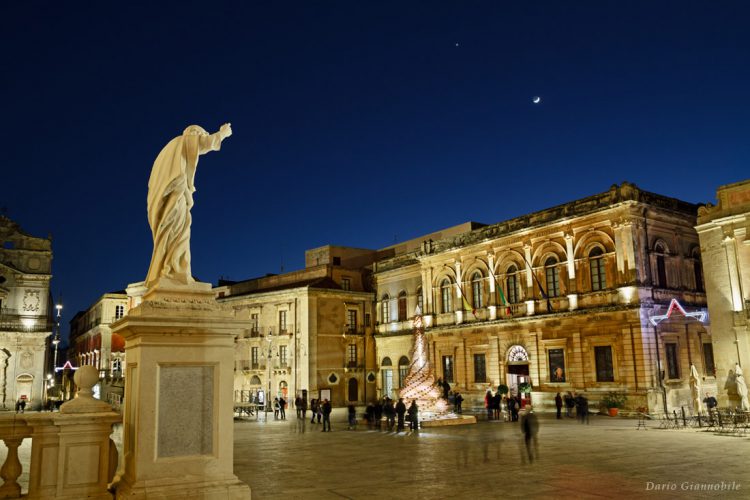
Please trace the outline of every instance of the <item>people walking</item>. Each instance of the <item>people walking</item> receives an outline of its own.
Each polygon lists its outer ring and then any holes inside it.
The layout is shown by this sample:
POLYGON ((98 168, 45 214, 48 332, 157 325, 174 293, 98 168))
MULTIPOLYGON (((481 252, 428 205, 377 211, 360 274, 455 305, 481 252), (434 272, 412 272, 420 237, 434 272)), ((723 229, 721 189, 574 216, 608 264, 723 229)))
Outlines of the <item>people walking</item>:
POLYGON ((301 418, 301 397, 297 396, 295 399, 294 404, 296 412, 296 417, 297 419, 301 418))
POLYGON ((322 405, 323 427, 323 431, 324 433, 327 429, 330 433, 331 429, 330 415, 332 411, 332 407, 330 402, 326 398, 322 405))
POLYGON ((492 407, 492 400, 493 398, 491 390, 487 390, 484 398, 484 402, 485 408, 487 412, 487 420, 492 420, 492 414, 493 416, 492 407))
POLYGON ((417 431, 419 427, 418 410, 418 406, 416 400, 412 400, 410 407, 408 408, 408 412, 410 424, 410 431, 417 431))
POLYGON ((537 439, 538 427, 538 421, 532 407, 528 406, 521 420, 521 429, 523 433, 526 447, 527 457, 530 464, 536 457, 538 460, 538 443, 537 439))
POLYGON ((563 405, 563 400, 560 393, 558 392, 555 397, 556 414, 556 418, 561 420, 562 416, 561 414, 563 405))
POLYGON ((397 415, 397 432, 400 432, 404 430, 405 426, 404 421, 405 423, 406 406, 404 402, 403 403, 403 398, 399 398, 398 402, 395 407, 395 411, 397 415))

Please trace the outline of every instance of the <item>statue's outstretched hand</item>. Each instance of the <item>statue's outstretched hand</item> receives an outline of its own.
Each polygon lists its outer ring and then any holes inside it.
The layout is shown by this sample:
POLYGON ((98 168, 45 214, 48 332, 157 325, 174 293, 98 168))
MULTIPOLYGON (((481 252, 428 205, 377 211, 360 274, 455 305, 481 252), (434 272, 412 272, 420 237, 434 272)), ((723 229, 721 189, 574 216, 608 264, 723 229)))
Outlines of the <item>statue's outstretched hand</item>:
POLYGON ((225 123, 220 127, 220 131, 219 132, 222 138, 223 139, 232 135, 231 123, 225 123))

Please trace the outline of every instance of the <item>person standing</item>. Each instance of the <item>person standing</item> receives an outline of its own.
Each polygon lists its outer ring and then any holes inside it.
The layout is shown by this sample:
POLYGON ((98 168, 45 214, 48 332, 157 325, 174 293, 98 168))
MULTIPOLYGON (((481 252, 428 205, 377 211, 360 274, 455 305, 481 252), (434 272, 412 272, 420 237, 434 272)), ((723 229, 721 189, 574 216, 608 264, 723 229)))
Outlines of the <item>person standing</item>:
POLYGON ((416 400, 412 400, 410 407, 408 408, 408 412, 410 424, 410 431, 417 431, 419 427, 418 416, 418 407, 416 403, 416 400))
POLYGON ((274 420, 278 420, 279 416, 279 408, 280 408, 279 404, 279 400, 278 398, 274 398, 273 404, 274 414, 274 420))
POLYGON ((299 419, 301 418, 301 397, 297 396, 294 401, 295 408, 296 412, 296 418, 299 419))
POLYGON ((306 418, 306 413, 308 405, 307 400, 306 398, 301 398, 301 402, 300 413, 302 419, 305 420, 306 418))
POLYGON ((560 393, 558 392, 555 397, 556 415, 557 419, 561 419, 562 418, 561 413, 563 405, 563 400, 560 393))
POLYGON ((484 398, 484 402, 485 408, 487 412, 487 418, 488 420, 492 420, 492 398, 493 398, 492 394, 490 390, 487 390, 487 391, 484 398))
POLYGON ((313 398, 312 400, 311 398, 311 423, 315 423, 315 418, 318 411, 318 406, 319 404, 317 399, 313 398))
POLYGON ((331 403, 326 398, 322 404, 323 426, 323 432, 325 432, 327 427, 328 432, 332 431, 331 430, 330 416, 332 409, 331 403))
POLYGON ((348 430, 356 430, 356 409, 354 405, 353 404, 349 404, 347 408, 348 414, 348 430))
POLYGON ((530 405, 521 419, 521 427, 524 437, 529 464, 533 462, 534 458, 538 458, 538 444, 537 440, 538 426, 538 421, 532 407, 530 405))
POLYGON ((287 405, 287 404, 286 400, 282 397, 279 400, 280 419, 285 420, 286 418, 285 409, 287 405))
POLYGON ((571 392, 569 390, 565 396, 564 401, 564 402, 566 409, 566 416, 570 418, 573 418, 573 410, 575 406, 575 401, 571 392))
POLYGON ((404 402, 403 403, 403 398, 399 398, 397 405, 396 403, 395 411, 397 415, 397 432, 403 431, 405 427, 404 422, 405 422, 406 406, 404 402))
POLYGON ((462 404, 463 398, 459 392, 456 392, 454 396, 455 408, 455 412, 459 414, 463 413, 462 412, 462 404))
POLYGON ((391 432, 395 424, 395 415, 396 413, 393 404, 392 400, 390 398, 386 398, 383 408, 383 412, 386 418, 387 428, 388 431, 391 432))
POLYGON ((375 427, 378 431, 382 430, 382 422, 381 422, 383 415, 383 402, 379 401, 376 401, 374 407, 374 423, 375 427))

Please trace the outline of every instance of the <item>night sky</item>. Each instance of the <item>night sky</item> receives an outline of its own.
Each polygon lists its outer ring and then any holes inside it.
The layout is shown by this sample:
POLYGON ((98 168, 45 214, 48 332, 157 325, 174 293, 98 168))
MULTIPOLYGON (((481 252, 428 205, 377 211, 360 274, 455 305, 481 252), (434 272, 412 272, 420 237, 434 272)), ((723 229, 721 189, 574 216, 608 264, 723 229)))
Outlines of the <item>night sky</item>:
POLYGON ((234 133, 219 151, 200 157, 192 229, 193 274, 201 280, 215 283, 220 276, 236 280, 304 267, 304 250, 327 244, 379 248, 469 220, 493 223, 604 191, 626 179, 647 190, 693 202, 713 202, 717 186, 747 178, 750 153, 750 3, 742 1, 548 1, 369 2, 349 0, 293 2, 4 2, 0 10, 0 30, 3 157, 0 207, 27 232, 39 236, 53 235, 53 293, 64 298, 64 323, 103 294, 145 278, 153 245, 146 217, 147 182, 154 159, 165 144, 193 122, 214 133, 223 122, 232 122, 234 133))

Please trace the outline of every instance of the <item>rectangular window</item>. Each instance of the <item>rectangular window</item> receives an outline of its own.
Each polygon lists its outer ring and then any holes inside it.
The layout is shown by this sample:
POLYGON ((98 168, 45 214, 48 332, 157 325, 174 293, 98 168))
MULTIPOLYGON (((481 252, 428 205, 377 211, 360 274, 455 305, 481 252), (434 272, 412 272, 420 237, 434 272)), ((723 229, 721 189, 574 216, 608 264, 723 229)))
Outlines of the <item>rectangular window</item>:
POLYGON ((258 313, 253 313, 250 315, 251 327, 251 333, 254 334, 258 334, 259 332, 259 317, 258 313))
POLYGON ((678 346, 676 343, 665 343, 665 352, 667 364, 667 379, 680 379, 679 369, 678 346))
POLYGON ((366 313, 364 317, 364 326, 366 327, 370 327, 370 321, 371 323, 370 314, 368 313, 366 313))
POLYGON ((454 383, 454 371, 453 356, 442 356, 443 375, 443 379, 445 382, 454 383))
POLYGON ((713 349, 711 343, 704 343, 703 346, 704 366, 706 375, 711 376, 715 376, 716 370, 714 360, 713 349))
POLYGON ((351 367, 356 367, 357 363, 357 348, 356 344, 350 344, 348 347, 348 366, 351 367))
POLYGON ((408 365, 400 365, 399 368, 399 387, 402 388, 405 386, 405 381, 408 371, 408 365))
POLYGON ((341 285, 342 289, 346 291, 352 290, 351 289, 351 282, 349 278, 342 278, 341 285))
POLYGON ((279 312, 279 332, 280 334, 288 332, 287 331, 287 311, 283 310, 279 312))
POLYGON ((347 321, 346 328, 349 333, 355 333, 357 328, 357 310, 347 309, 347 321))
POLYGON ((385 369, 382 371, 383 381, 383 395, 386 397, 392 397, 393 387, 393 369, 385 369))
POLYGON ((287 347, 286 345, 283 345, 279 346, 279 357, 280 365, 283 366, 287 366, 287 347))
POLYGON ((561 383, 566 381, 565 376, 564 349, 550 349, 548 352, 549 380, 554 383, 561 383))
POLYGON ((485 354, 474 354, 473 358, 474 360, 474 381, 477 383, 482 383, 486 382, 486 371, 485 354))
POLYGON ((595 353, 596 375, 598 382, 614 382, 614 376, 612 354, 611 346, 595 346, 595 353))
POLYGON ((123 317, 124 315, 124 305, 116 305, 115 312, 115 319, 119 319, 123 317))
POLYGON ((257 347, 252 347, 251 350, 251 365, 253 369, 257 369, 259 365, 258 358, 259 352, 259 348, 257 347))
POLYGON ((546 268, 546 276, 547 294, 551 297, 558 297, 560 294, 560 290, 558 274, 558 270, 555 264, 546 268))

